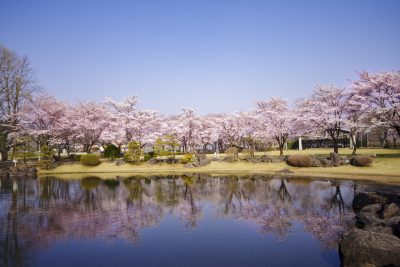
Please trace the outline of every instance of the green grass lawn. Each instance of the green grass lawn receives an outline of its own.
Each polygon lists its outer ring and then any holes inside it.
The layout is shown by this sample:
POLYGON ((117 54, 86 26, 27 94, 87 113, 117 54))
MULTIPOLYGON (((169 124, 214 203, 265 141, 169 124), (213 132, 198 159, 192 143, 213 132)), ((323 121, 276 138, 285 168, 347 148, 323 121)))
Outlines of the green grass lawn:
MULTIPOLYGON (((395 156, 400 153, 400 149, 360 149, 358 154, 376 154, 373 165, 369 167, 356 167, 349 165, 337 167, 332 167, 298 168, 289 166, 285 163, 252 163, 240 161, 233 163, 221 162, 223 161, 213 162, 207 166, 187 169, 181 164, 161 164, 151 165, 146 163, 138 165, 125 164, 118 166, 110 162, 104 162, 97 166, 93 167, 86 167, 78 163, 70 165, 62 165, 53 170, 48 171, 42 170, 38 171, 40 175, 52 175, 69 174, 68 177, 80 177, 76 174, 88 175, 89 174, 103 174, 107 175, 114 174, 122 176, 132 174, 172 174, 195 173, 226 174, 273 174, 283 169, 287 169, 291 171, 291 176, 308 177, 320 177, 345 178, 371 180, 390 183, 400 183, 400 157, 395 156)), ((302 154, 327 155, 332 151, 327 149, 312 149, 300 151, 285 151, 291 154, 302 154)), ((351 149, 341 149, 340 154, 351 154, 351 149)), ((271 155, 276 156, 280 154, 274 151, 271 155)), ((215 155, 208 155, 209 158, 215 155)))

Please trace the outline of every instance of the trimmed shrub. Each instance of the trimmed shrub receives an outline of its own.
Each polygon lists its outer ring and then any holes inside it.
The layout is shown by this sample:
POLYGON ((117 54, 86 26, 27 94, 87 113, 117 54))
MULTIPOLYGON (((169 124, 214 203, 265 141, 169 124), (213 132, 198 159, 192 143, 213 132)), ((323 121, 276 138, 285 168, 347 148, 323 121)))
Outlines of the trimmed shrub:
POLYGON ((108 144, 110 145, 107 145, 104 151, 104 157, 109 158, 111 160, 115 160, 121 153, 121 152, 120 148, 112 144, 108 144))
POLYGON ((80 159, 80 163, 85 166, 96 166, 100 164, 100 156, 95 154, 84 154, 86 155, 81 155, 80 159))
POLYGON ((70 154, 68 158, 69 160, 74 161, 80 161, 80 159, 82 155, 78 154, 70 154))
POLYGON ((234 161, 234 160, 238 159, 238 149, 235 147, 231 147, 227 149, 226 149, 224 153, 226 154, 229 159, 234 161))
POLYGON ((356 166, 363 167, 370 166, 373 162, 373 158, 368 156, 356 156, 350 160, 351 165, 356 166))
POLYGON ((124 161, 130 163, 138 163, 140 158, 141 152, 141 145, 140 143, 135 141, 131 141, 128 145, 128 153, 127 151, 124 155, 124 161))
POLYGON ((146 161, 150 160, 150 159, 155 157, 156 156, 154 152, 152 151, 150 152, 149 152, 145 154, 144 155, 144 161, 146 161))
POLYGON ((287 157, 286 163, 291 166, 298 167, 312 167, 313 165, 313 157, 309 155, 291 155, 287 157))
POLYGON ((52 160, 53 154, 52 150, 46 145, 42 145, 44 146, 41 146, 41 155, 44 160, 52 160))
POLYGON ((184 164, 186 164, 194 161, 194 155, 192 154, 187 154, 181 159, 181 163, 184 164))

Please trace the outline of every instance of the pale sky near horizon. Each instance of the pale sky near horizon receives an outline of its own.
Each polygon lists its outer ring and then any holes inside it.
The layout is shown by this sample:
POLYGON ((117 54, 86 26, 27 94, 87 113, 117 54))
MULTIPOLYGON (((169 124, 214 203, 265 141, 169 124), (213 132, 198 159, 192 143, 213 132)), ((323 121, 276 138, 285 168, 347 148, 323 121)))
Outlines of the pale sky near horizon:
POLYGON ((347 86, 349 79, 357 79, 357 71, 400 70, 400 1, 393 0, 371 1, 307 1, 205 0, 87 1, 36 1, 0 0, 0 44, 29 57, 39 85, 47 92, 66 101, 88 100, 103 101, 107 96, 119 100, 126 96, 134 94, 139 96, 141 108, 156 110, 165 113, 178 113, 182 107, 193 107, 201 114, 212 112, 231 112, 253 108, 255 101, 272 96, 280 96, 290 100, 309 96, 315 84, 327 84, 334 83, 339 86, 347 86))

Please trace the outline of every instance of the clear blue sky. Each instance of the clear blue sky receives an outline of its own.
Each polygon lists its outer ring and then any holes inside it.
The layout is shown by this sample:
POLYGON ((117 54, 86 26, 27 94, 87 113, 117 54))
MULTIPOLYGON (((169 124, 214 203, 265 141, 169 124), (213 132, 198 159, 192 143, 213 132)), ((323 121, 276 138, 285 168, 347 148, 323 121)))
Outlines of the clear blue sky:
POLYGON ((175 114, 182 107, 195 107, 200 113, 215 112, 229 112, 252 108, 256 100, 272 96, 281 96, 291 100, 308 95, 316 83, 324 84, 333 83, 341 86, 347 84, 349 79, 356 79, 356 71, 400 70, 400 1, 393 0, 369 1, 281 1, 189 0, 175 1, 171 0, 115 1, 34 1, 0 0, 0 43, 22 55, 29 56, 39 83, 46 91, 62 99, 73 102, 79 99, 100 101, 109 96, 118 99, 135 93, 141 100, 140 107, 175 114))

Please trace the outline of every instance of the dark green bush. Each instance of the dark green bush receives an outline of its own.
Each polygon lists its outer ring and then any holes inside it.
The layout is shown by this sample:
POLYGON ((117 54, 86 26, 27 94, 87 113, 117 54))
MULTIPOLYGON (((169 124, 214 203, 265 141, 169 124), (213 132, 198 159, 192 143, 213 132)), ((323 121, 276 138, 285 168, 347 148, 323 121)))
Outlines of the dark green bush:
POLYGON ((110 145, 107 145, 104 151, 104 157, 109 158, 111 160, 115 160, 121 153, 121 152, 120 148, 112 144, 108 144, 110 145))
POLYGON ((43 145, 42 147, 41 145, 41 155, 44 160, 52 160, 53 152, 47 145, 43 145))
POLYGON ((309 155, 291 155, 287 157, 287 159, 286 163, 291 166, 298 167, 312 167, 313 165, 313 157, 309 155))
POLYGON ((95 154, 84 154, 86 155, 81 155, 80 159, 80 163, 85 166, 95 166, 100 164, 100 156, 95 154))
POLYGON ((194 161, 194 155, 192 154, 187 154, 181 159, 181 163, 184 164, 189 163, 194 161))
POLYGON ((128 144, 128 150, 124 155, 124 161, 130 163, 138 163, 140 158, 141 152, 141 146, 140 142, 132 141, 128 144))
POLYGON ((74 161, 80 161, 80 159, 82 155, 78 154, 70 154, 68 157, 69 160, 74 161))
POLYGON ((356 166, 362 167, 369 166, 373 163, 373 158, 368 156, 356 156, 350 160, 351 165, 356 166))
POLYGON ((149 152, 145 154, 144 155, 144 161, 146 161, 150 160, 150 159, 155 157, 156 156, 154 152, 152 151, 150 152, 149 152))

